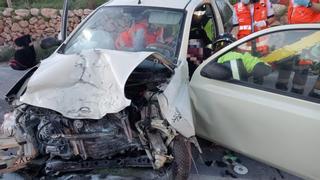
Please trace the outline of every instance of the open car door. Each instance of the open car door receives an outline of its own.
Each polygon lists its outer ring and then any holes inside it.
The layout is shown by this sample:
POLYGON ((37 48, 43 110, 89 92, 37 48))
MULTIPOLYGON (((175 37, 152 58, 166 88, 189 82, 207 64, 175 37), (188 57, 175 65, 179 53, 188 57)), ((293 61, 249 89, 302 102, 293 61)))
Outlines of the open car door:
POLYGON ((275 27, 255 33, 224 48, 213 55, 198 67, 191 80, 191 95, 196 117, 195 125, 196 131, 199 136, 281 169, 305 178, 320 179, 319 153, 320 149, 320 110, 320 25, 310 24, 312 25, 290 25, 275 27), (263 51, 256 46, 262 38, 265 42, 263 51))

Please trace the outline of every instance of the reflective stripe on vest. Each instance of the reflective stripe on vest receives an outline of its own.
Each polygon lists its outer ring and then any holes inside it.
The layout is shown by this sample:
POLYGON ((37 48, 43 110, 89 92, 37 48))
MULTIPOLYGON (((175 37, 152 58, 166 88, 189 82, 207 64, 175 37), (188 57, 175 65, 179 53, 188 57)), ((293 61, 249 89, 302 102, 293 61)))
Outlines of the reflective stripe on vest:
POLYGON ((252 29, 250 25, 241 25, 240 27, 239 25, 239 30, 250 30, 251 32, 251 28, 252 29))
POLYGON ((233 79, 240 80, 239 70, 238 67, 237 60, 231 60, 230 63, 231 68, 232 72, 233 79))

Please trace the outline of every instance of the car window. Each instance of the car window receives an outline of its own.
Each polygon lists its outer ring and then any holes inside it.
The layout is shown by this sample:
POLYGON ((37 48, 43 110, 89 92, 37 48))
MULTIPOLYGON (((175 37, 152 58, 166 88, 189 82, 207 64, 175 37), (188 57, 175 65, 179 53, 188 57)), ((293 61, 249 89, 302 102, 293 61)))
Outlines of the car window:
POLYGON ((221 19, 222 17, 225 32, 230 32, 232 29, 232 25, 233 27, 232 21, 233 11, 231 7, 233 7, 225 0, 217 0, 215 1, 218 7, 219 13, 220 11, 221 19))
POLYGON ((201 71, 210 71, 210 67, 215 63, 229 71, 232 75, 232 79, 242 83, 239 84, 249 85, 251 87, 270 91, 299 98, 314 100, 320 100, 320 80, 319 76, 320 72, 320 32, 315 30, 289 30, 285 31, 276 32, 255 38, 232 49, 218 58, 212 63, 207 64, 201 71))
POLYGON ((130 51, 134 52, 141 51, 153 51, 158 52, 170 59, 176 59, 180 45, 179 38, 182 32, 182 26, 184 19, 184 14, 183 10, 148 7, 140 7, 102 7, 76 32, 66 44, 64 50, 64 54, 75 54, 87 49, 104 49, 122 51, 130 51))

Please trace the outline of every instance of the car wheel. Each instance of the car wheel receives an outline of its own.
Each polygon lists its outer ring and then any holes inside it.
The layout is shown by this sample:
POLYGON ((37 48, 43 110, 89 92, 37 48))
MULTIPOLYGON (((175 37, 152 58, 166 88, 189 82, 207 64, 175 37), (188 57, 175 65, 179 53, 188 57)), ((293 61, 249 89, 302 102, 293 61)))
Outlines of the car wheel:
POLYGON ((191 150, 191 143, 186 140, 183 136, 179 135, 173 140, 172 145, 172 154, 174 158, 168 173, 169 177, 168 179, 173 180, 185 180, 189 178, 191 167, 191 155, 192 157, 191 150))

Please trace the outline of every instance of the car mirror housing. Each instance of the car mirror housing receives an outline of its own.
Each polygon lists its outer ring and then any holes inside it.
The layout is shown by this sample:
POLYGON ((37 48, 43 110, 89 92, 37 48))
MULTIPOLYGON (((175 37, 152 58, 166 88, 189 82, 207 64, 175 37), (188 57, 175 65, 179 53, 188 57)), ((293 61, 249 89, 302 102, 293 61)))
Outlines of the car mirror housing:
POLYGON ((44 49, 48 49, 58 46, 63 42, 53 37, 49 37, 44 39, 43 39, 40 44, 40 47, 44 49))
POLYGON ((221 64, 212 61, 203 68, 200 73, 203 76, 211 79, 222 80, 227 81, 225 80, 230 80, 232 78, 232 74, 231 70, 227 67, 221 64))

